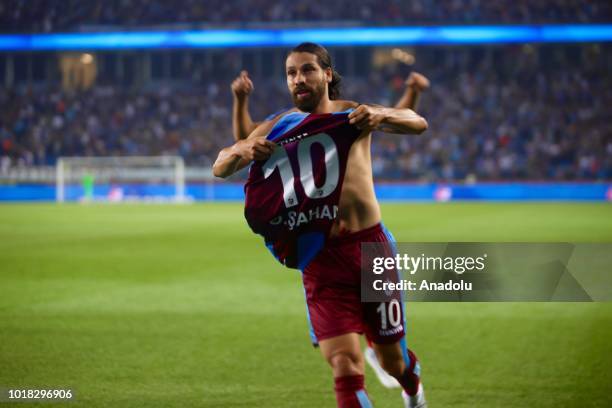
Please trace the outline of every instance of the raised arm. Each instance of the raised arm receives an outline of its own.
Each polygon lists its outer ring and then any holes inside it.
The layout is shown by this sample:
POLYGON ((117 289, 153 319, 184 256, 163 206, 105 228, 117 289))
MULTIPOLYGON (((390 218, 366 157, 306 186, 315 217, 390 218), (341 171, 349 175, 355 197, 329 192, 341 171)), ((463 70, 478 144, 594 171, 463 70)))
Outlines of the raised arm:
POLYGON ((233 96, 232 119, 232 128, 234 140, 237 141, 245 139, 255 130, 259 123, 253 121, 248 110, 248 102, 250 93, 253 91, 254 87, 252 81, 248 76, 248 72, 243 70, 237 78, 231 83, 231 88, 233 96))
POLYGON ((423 75, 417 72, 412 72, 409 76, 405 83, 406 87, 402 96, 395 106, 395 108, 407 108, 416 111, 418 104, 420 93, 430 87, 430 81, 423 75))
POLYGON ((366 105, 362 104, 349 114, 349 123, 354 125, 361 129, 378 130, 389 133, 414 134, 419 134, 423 132, 427 129, 428 125, 426 120, 411 109, 406 109, 390 108, 377 105, 366 105))

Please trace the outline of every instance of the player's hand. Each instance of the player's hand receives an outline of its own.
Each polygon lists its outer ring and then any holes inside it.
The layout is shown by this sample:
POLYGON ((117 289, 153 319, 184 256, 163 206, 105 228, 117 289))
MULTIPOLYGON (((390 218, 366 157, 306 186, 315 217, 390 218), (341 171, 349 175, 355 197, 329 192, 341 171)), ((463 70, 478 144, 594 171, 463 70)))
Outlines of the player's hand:
POLYGON ((417 72, 412 72, 407 79, 405 83, 407 87, 410 87, 419 92, 423 91, 430 87, 430 82, 428 78, 421 74, 417 72))
POLYGON ((254 87, 253 83, 249 77, 247 71, 243 70, 237 78, 235 78, 231 85, 232 92, 235 97, 241 99, 245 98, 253 91, 254 87))
POLYGON ((384 113, 383 108, 373 106, 363 105, 359 105, 356 109, 351 112, 348 117, 349 119, 349 123, 355 126, 360 129, 375 129, 381 124, 385 117, 384 113))
POLYGON ((247 139, 237 142, 235 145, 237 153, 244 159, 248 161, 259 160, 265 160, 269 158, 274 151, 276 144, 262 137, 258 137, 256 138, 247 139))

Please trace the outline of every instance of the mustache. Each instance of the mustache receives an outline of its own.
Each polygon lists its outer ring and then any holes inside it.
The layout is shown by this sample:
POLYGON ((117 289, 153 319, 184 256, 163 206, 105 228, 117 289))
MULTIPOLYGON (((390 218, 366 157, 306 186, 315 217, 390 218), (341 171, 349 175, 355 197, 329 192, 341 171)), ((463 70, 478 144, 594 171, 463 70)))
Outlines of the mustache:
POLYGON ((295 89, 293 93, 296 95, 300 92, 305 91, 309 91, 307 92, 313 93, 313 90, 307 87, 303 86, 295 89))

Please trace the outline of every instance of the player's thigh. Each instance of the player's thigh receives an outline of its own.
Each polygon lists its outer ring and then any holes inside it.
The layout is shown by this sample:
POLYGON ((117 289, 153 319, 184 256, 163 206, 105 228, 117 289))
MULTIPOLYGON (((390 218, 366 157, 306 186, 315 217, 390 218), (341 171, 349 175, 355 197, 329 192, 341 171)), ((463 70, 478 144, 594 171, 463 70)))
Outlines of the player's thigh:
POLYGON ((364 361, 359 339, 358 333, 349 333, 319 341, 320 350, 323 356, 332 368, 336 377, 348 375, 360 375, 364 373, 364 361))

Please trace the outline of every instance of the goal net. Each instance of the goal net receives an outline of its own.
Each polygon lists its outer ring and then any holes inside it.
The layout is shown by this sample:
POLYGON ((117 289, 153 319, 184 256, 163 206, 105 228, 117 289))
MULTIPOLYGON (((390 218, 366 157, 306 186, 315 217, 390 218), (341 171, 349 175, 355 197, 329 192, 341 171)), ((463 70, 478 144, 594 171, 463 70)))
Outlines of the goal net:
POLYGON ((183 159, 178 156, 149 156, 144 157, 62 157, 57 160, 56 169, 56 202, 75 201, 93 201, 112 202, 135 201, 166 202, 182 202, 186 201, 185 188, 185 168, 183 159))

